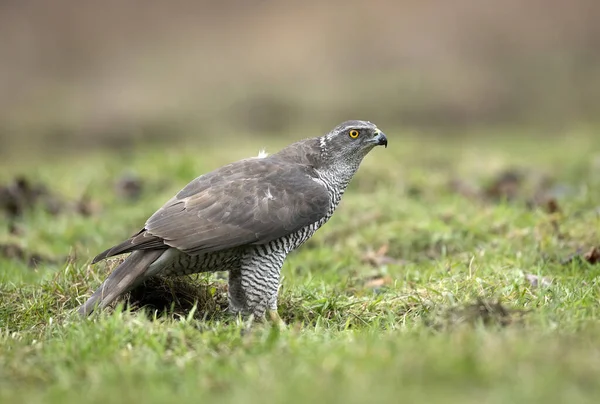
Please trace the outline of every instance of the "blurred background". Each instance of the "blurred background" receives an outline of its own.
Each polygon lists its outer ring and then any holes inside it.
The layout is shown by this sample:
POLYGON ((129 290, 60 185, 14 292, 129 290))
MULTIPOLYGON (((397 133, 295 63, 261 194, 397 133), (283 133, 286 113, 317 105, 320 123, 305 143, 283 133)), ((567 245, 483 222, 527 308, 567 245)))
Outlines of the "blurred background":
MULTIPOLYGON (((412 128, 423 133, 453 135, 479 127, 515 126, 532 128, 530 132, 552 136, 574 126, 594 124, 600 112, 600 2, 596 0, 433 0, 307 1, 299 2, 267 0, 126 1, 106 0, 101 2, 1 0, 0 5, 0 156, 38 150, 73 150, 126 147, 138 142, 171 142, 192 136, 197 140, 238 133, 280 136, 293 131, 309 136, 318 135, 343 120, 356 118, 374 121, 382 128, 412 128)), ((480 136, 493 136, 496 131, 483 131, 480 136)))

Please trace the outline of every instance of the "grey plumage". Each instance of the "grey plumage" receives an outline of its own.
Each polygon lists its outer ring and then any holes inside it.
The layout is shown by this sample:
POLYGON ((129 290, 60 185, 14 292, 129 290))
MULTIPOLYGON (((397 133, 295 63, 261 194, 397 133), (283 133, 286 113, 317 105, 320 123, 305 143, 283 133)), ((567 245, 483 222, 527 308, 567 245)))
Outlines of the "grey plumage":
POLYGON ((81 314, 90 314, 95 307, 103 308, 147 278, 156 275, 178 275, 220 270, 229 272, 229 305, 232 312, 264 317, 267 311, 276 316, 280 271, 287 254, 301 245, 331 217, 355 172, 368 152, 377 145, 387 145, 387 138, 375 125, 365 121, 346 121, 324 136, 302 140, 266 157, 245 159, 224 166, 194 179, 147 220, 144 228, 127 240, 101 253, 93 259, 93 263, 115 255, 130 253, 129 257, 114 270, 96 292, 78 309, 81 314))

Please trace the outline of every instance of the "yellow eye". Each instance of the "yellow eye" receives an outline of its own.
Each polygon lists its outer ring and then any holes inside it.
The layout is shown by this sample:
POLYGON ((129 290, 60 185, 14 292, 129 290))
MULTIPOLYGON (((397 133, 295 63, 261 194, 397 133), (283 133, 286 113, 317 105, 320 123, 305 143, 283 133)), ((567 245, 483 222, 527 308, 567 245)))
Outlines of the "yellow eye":
POLYGON ((349 136, 354 139, 355 139, 359 136, 359 132, 356 130, 352 130, 349 132, 349 136))

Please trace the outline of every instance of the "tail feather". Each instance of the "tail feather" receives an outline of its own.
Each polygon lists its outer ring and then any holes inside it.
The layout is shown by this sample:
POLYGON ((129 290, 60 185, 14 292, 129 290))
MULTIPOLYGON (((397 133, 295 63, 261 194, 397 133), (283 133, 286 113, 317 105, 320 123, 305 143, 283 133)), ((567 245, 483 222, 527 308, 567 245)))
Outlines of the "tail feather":
POLYGON ((89 315, 97 308, 103 309, 123 294, 135 286, 140 281, 144 279, 144 275, 149 266, 164 253, 165 250, 144 250, 142 251, 135 251, 123 262, 115 269, 103 283, 83 305, 77 311, 83 316, 89 315))

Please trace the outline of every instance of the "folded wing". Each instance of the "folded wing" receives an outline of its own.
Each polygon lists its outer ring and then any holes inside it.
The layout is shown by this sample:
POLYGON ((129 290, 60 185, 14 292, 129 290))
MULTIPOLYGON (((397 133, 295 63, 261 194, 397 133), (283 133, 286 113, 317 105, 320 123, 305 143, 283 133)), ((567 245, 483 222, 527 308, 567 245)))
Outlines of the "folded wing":
POLYGON ((197 178, 191 182, 148 219, 144 228, 128 240, 96 256, 95 262, 110 256, 142 249, 162 249, 173 247, 190 254, 220 250, 251 244, 262 244, 294 232, 323 218, 327 213, 331 200, 325 187, 315 180, 316 174, 309 166, 289 163, 280 159, 268 157, 261 159, 248 159, 227 165, 197 178))

